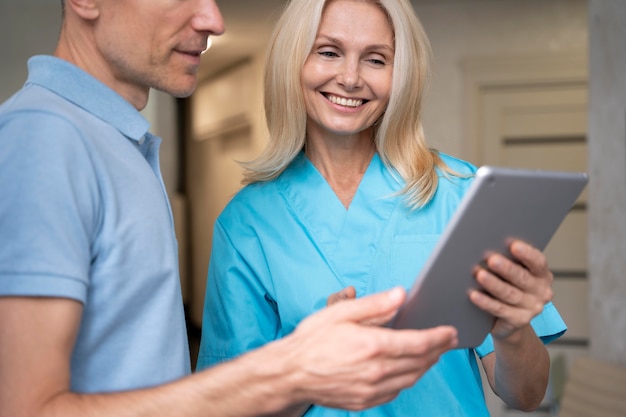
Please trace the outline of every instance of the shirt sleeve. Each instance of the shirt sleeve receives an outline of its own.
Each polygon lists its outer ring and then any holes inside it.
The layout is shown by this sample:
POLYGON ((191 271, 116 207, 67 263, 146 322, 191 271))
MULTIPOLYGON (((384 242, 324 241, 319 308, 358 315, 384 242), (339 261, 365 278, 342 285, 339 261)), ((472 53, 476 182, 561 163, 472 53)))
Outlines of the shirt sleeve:
POLYGON ((260 246, 255 235, 242 231, 243 226, 228 227, 228 232, 219 219, 215 224, 203 315, 201 342, 197 364, 198 370, 238 356, 250 350, 261 346, 279 337, 280 327, 280 319, 270 290, 260 277, 269 275, 260 246))
MULTIPOLYGON (((568 328, 553 303, 549 302, 544 307, 543 312, 531 320, 531 325, 544 344, 547 344, 555 340, 564 334, 568 328)), ((489 334, 483 343, 475 349, 477 354, 481 358, 494 351, 494 348, 492 336, 489 334)))
POLYGON ((90 249, 90 238, 96 219, 94 204, 98 187, 94 177, 89 156, 84 147, 80 134, 73 125, 61 117, 43 112, 29 111, 5 115, 0 122, 0 188, 3 194, 0 200, 0 295, 65 297, 85 301, 91 260, 90 249))

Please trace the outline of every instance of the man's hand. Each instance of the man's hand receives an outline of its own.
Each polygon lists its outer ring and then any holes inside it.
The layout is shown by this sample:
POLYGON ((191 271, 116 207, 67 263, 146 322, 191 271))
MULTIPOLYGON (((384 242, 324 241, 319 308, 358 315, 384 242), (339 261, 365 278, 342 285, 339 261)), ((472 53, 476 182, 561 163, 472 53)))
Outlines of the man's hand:
MULTIPOLYGON (((327 299, 327 306, 330 306, 338 302, 350 299, 356 299, 356 289, 352 286, 348 286, 337 292, 330 295, 327 299)), ((389 322, 396 314, 397 310, 393 310, 388 314, 384 316, 377 317, 363 321, 361 324, 366 325, 381 326, 389 322)))
POLYGON ((401 390, 411 386, 439 359, 440 355, 457 345, 456 330, 448 325, 426 330, 395 330, 364 324, 379 322, 393 315, 407 296, 402 288, 396 288, 389 291, 357 299, 342 296, 329 299, 329 307, 303 320, 291 335, 269 346, 267 352, 281 350, 273 355, 283 358, 283 366, 289 375, 285 380, 291 382, 292 399, 300 403, 312 403, 329 407, 353 410, 360 410, 387 402, 396 397, 401 390))

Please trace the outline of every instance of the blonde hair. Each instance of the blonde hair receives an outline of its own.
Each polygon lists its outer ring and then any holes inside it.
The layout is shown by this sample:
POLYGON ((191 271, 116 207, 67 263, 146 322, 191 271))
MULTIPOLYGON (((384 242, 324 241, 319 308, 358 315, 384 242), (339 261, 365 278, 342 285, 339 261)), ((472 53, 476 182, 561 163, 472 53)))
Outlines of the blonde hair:
MULTIPOLYGON (((421 120, 421 106, 423 94, 429 78, 431 51, 429 42, 409 0, 360 0, 378 5, 387 15, 395 33, 395 52, 391 93, 388 105, 384 114, 376 127, 375 144, 382 161, 396 172, 406 183, 401 193, 405 194, 409 208, 417 208, 426 204, 436 192, 438 179, 436 168, 440 168, 444 173, 452 173, 439 157, 437 151, 427 148, 421 120)), ((325 5, 334 0, 291 0, 285 8, 272 35, 267 57, 265 72, 264 100, 266 121, 270 137, 267 147, 258 158, 245 164, 244 184, 266 181, 276 178, 301 151, 305 143, 307 114, 300 79, 301 71, 313 45, 325 5)))

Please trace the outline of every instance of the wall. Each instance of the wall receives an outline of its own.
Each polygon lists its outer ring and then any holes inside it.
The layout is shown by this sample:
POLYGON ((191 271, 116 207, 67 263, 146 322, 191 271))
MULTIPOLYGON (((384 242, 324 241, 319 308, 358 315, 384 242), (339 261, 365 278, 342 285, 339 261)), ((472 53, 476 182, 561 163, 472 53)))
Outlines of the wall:
POLYGON ((626 2, 619 0, 590 0, 590 37, 591 41, 590 70, 589 154, 590 168, 589 247, 590 287, 591 339, 591 353, 595 358, 626 365, 626 257, 626 153, 626 2))
POLYGON ((45 53, 52 53, 55 47, 60 28, 61 16, 60 2, 53 0, 37 3, 36 7, 31 0, 1 0, 0 8, 0 102, 4 101, 14 92, 22 86, 26 79, 26 61, 31 55, 45 53))
POLYGON ((414 0, 418 14, 429 38, 434 52, 434 72, 430 90, 425 102, 424 119, 427 137, 431 145, 445 152, 470 159, 471 153, 464 140, 464 119, 467 109, 463 108, 463 84, 461 64, 464 59, 484 56, 489 57, 500 55, 522 56, 526 54, 573 53, 587 54, 587 0, 478 0, 474 1, 452 0, 434 1, 414 0))
POLYGON ((207 274, 213 234, 213 225, 217 217, 230 199, 241 187, 242 168, 236 161, 249 161, 259 154, 265 144, 266 132, 262 108, 262 69, 264 53, 259 54, 235 65, 227 71, 219 73, 201 82, 191 99, 191 113, 192 119, 190 137, 186 138, 186 157, 185 161, 186 183, 185 187, 190 225, 189 232, 191 249, 188 260, 192 288, 189 295, 189 310, 191 322, 197 326, 201 325, 207 274))

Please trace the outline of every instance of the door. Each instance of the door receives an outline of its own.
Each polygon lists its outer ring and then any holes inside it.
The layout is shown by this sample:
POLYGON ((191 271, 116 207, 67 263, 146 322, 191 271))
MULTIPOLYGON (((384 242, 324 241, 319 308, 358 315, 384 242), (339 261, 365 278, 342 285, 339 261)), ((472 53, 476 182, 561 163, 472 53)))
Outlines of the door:
MULTIPOLYGON (((479 165, 485 164, 521 168, 569 171, 587 171, 587 84, 584 76, 577 79, 565 76, 560 80, 557 74, 552 74, 549 81, 542 79, 540 83, 531 75, 525 81, 523 74, 517 73, 516 80, 502 81, 502 77, 493 77, 498 81, 489 85, 488 76, 482 73, 481 86, 473 97, 476 107, 474 113, 475 139, 474 162, 479 165)), ((554 276, 554 303, 568 325, 568 330, 565 335, 548 346, 552 360, 551 379, 549 391, 540 409, 529 415, 548 416, 556 409, 568 367, 578 355, 587 355, 589 340, 588 287, 587 276, 587 192, 585 191, 568 215, 547 247, 545 253, 554 276)), ((507 408, 486 386, 487 400, 493 417, 509 417, 521 414, 507 408)))

